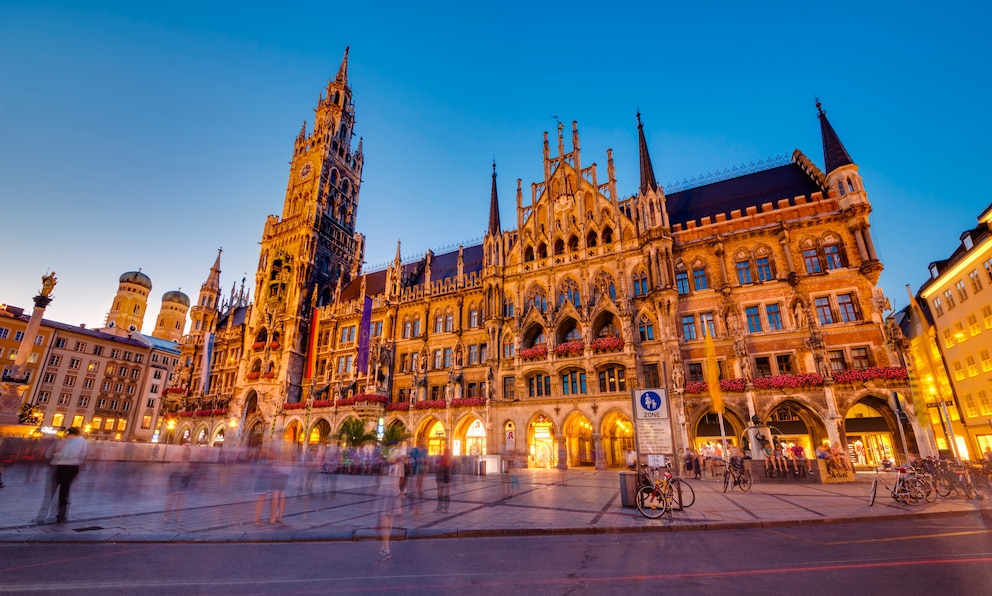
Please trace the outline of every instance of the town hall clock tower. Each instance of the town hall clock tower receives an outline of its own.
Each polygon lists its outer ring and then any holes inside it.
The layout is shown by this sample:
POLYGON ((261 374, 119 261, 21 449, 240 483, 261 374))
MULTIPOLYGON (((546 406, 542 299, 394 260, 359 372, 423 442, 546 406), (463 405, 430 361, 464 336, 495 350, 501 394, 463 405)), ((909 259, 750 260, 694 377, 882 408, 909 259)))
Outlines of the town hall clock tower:
POLYGON ((295 141, 281 216, 271 215, 267 218, 261 241, 254 300, 246 332, 246 352, 241 377, 246 380, 235 399, 270 422, 283 402, 296 402, 305 397, 303 380, 312 307, 328 304, 337 289, 361 273, 365 237, 355 232, 356 218, 363 163, 362 142, 352 149, 355 119, 351 88, 348 83, 348 52, 346 48, 340 69, 317 101, 312 131, 304 123, 295 141))

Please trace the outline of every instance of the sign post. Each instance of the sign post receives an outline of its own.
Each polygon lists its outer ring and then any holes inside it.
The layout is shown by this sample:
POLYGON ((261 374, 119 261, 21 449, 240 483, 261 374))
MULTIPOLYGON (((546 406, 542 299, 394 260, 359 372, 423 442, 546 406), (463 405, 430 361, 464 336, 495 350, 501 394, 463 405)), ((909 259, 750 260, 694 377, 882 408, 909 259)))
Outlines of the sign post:
POLYGON ((634 427, 639 464, 642 456, 646 457, 650 463, 663 462, 658 456, 672 458, 674 454, 672 420, 670 414, 670 405, 665 388, 634 390, 632 394, 632 401, 634 416, 634 427))

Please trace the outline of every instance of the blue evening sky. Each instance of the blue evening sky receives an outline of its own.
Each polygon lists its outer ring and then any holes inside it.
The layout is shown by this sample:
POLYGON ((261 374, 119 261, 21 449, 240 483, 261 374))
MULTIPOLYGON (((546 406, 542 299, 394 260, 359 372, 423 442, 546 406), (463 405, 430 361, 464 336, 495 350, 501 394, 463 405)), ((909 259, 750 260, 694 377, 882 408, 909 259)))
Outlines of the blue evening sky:
POLYGON ((0 10, 0 301, 28 308, 46 270, 55 270, 60 281, 47 317, 72 324, 103 325, 120 273, 141 268, 155 283, 144 332, 150 333, 162 293, 179 287, 194 299, 221 246, 224 292, 246 275, 252 287, 265 216, 281 212, 293 142, 350 45, 350 74, 366 159, 357 226, 366 236, 368 269, 392 259, 399 239, 405 259, 480 239, 487 223, 492 160, 497 164, 503 228, 515 228, 515 180, 522 177, 525 190, 542 176, 542 132, 555 130, 554 116, 579 123, 584 165, 595 161, 606 179, 606 149, 613 148, 621 197, 635 193, 639 182, 635 114, 640 109, 657 177, 664 184, 800 150, 822 167, 823 159, 814 96, 820 97, 834 127, 861 170, 873 207, 872 232, 885 268, 881 284, 897 309, 907 303, 904 286, 924 283, 929 262, 947 257, 991 200, 983 189, 989 162, 989 10, 985 4, 901 2, 450 2, 67 2, 4 0, 0 10))

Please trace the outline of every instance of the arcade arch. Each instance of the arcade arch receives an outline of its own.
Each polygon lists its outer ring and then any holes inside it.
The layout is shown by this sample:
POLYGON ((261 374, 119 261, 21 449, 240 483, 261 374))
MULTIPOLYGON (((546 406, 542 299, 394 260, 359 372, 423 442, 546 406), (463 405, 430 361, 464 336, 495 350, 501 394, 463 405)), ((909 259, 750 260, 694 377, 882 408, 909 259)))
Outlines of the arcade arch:
POLYGON ((621 467, 626 465, 626 451, 634 449, 633 428, 632 421, 625 415, 617 411, 611 411, 604 417, 601 428, 604 453, 605 465, 609 467, 621 467))

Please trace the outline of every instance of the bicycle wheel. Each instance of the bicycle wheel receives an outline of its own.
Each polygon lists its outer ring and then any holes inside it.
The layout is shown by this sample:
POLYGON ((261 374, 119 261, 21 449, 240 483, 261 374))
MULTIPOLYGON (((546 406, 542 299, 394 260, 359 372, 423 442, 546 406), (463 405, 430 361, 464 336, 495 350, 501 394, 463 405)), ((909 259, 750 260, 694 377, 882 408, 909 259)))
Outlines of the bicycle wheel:
POLYGON ((731 475, 729 471, 725 471, 723 481, 723 492, 726 493, 730 487, 731 479, 731 475))
POLYGON ((933 476, 929 476, 924 480, 920 480, 923 489, 925 494, 924 500, 929 503, 935 503, 938 496, 935 487, 933 476))
POLYGON ((660 490, 656 491, 653 486, 645 486, 640 489, 637 494, 635 499, 637 508, 642 515, 650 519, 657 519, 663 516, 669 506, 663 494, 660 490))
POLYGON ((935 488, 937 494, 941 497, 949 497, 951 492, 953 489, 953 483, 949 477, 950 472, 945 472, 936 477, 935 488))
POLYGON ((751 475, 749 471, 746 470, 740 474, 739 483, 742 490, 746 492, 749 491, 752 485, 752 479, 751 475))
POLYGON ((963 491, 967 499, 973 499, 976 497, 976 493, 970 481, 965 479, 962 484, 963 491))
POLYGON ((688 482, 681 480, 678 481, 678 486, 681 492, 681 505, 683 508, 687 508, 693 505, 695 500, 695 495, 694 490, 688 482))
POLYGON ((875 477, 872 482, 870 491, 869 496, 869 507, 873 506, 876 498, 877 490, 879 482, 878 478, 875 477))

